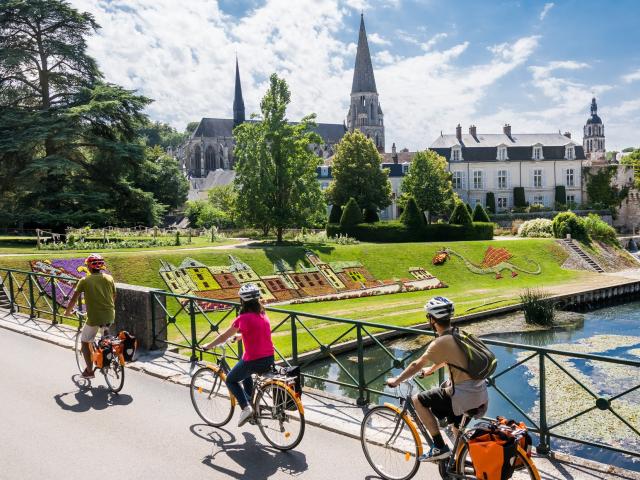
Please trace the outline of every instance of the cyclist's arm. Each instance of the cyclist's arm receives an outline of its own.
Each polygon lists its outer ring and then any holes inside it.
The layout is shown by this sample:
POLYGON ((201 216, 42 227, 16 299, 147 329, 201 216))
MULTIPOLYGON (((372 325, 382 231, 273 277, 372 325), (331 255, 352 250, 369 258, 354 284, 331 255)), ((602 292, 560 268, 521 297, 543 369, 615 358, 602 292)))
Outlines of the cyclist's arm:
POLYGON ((424 376, 428 376, 439 370, 439 369, 444 367, 447 365, 445 361, 441 363, 432 365, 432 366, 427 369, 423 369, 421 373, 423 377, 424 376))
POLYGON ((81 293, 77 290, 75 290, 69 302, 64 314, 68 316, 71 314, 77 302, 78 298, 81 293))
POLYGON ((404 381, 411 378, 417 374, 430 360, 427 355, 428 351, 419 358, 411 363, 398 377, 392 378, 387 379, 386 384, 392 387, 397 386, 404 381))
POLYGON ((214 340, 208 344, 203 347, 204 350, 208 350, 227 341, 230 338, 238 333, 238 328, 231 326, 227 330, 222 333, 214 340))

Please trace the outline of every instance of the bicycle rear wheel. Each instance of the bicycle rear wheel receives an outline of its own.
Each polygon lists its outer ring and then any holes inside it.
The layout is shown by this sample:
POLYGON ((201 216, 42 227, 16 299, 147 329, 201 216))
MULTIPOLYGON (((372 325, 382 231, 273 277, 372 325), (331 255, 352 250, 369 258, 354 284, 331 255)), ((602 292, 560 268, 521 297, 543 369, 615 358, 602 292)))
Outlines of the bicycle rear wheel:
POLYGON ((80 374, 84 372, 86 366, 83 355, 81 349, 82 345, 81 338, 81 331, 79 330, 75 337, 75 343, 74 348, 76 364, 80 374))
POLYGON ((301 442, 305 428, 305 421, 304 414, 290 390, 277 383, 268 383, 261 386, 256 398, 254 407, 255 413, 255 419, 262 434, 271 445, 280 450, 289 450, 294 448, 301 442))
POLYGON ((114 356, 109 363, 109 364, 102 368, 102 372, 105 378, 108 387, 111 392, 116 393, 120 392, 123 388, 125 376, 125 371, 124 367, 120 363, 118 359, 114 356))
POLYGON ((190 389, 190 395, 193 406, 200 418, 209 425, 213 426, 220 427, 228 423, 232 417, 234 412, 234 404, 230 398, 222 395, 221 388, 224 382, 221 372, 208 367, 204 367, 195 372, 191 380, 190 389))
MULTIPOLYGON (((534 480, 540 480, 539 473, 531 458, 527 456, 526 452, 518 446, 515 462, 517 466, 515 471, 510 478, 514 480, 525 480, 529 479, 534 480)), ((471 458, 469 454, 468 445, 465 443, 460 450, 460 453, 456 461, 456 473, 465 475, 475 477, 475 470, 471 458)))
POLYGON ((368 462, 378 475, 387 480, 408 480, 415 475, 419 467, 418 457, 420 445, 416 439, 414 432, 405 418, 400 416, 396 411, 386 406, 375 406, 364 417, 361 428, 361 440, 363 451, 368 462))

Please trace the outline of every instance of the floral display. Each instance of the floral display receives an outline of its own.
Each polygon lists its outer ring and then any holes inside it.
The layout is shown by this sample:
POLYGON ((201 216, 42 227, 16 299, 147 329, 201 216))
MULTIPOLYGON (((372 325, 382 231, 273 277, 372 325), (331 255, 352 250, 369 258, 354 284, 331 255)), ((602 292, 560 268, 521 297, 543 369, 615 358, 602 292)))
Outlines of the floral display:
POLYGON ((529 269, 518 266, 509 261, 513 256, 506 248, 496 248, 489 246, 485 252, 482 262, 479 264, 473 263, 462 255, 446 247, 437 253, 431 262, 435 265, 441 264, 452 255, 462 260, 467 268, 474 274, 494 274, 496 279, 503 279, 502 271, 508 270, 512 278, 517 276, 519 272, 533 275, 537 275, 541 273, 541 266, 533 260, 525 259, 531 266, 529 269), (437 259, 441 263, 436 263, 437 259))

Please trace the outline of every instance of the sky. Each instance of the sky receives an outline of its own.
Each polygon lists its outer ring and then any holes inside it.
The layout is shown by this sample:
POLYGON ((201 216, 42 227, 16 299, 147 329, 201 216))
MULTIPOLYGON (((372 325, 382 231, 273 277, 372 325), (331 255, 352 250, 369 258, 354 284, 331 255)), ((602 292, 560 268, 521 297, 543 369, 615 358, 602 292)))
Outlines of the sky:
POLYGON ((147 111, 151 119, 169 123, 182 132, 188 122, 207 117, 231 118, 236 53, 239 61, 246 115, 258 112, 260 100, 267 88, 269 75, 274 72, 288 80, 292 96, 287 118, 294 121, 309 113, 317 113, 317 122, 342 123, 348 110, 360 15, 364 15, 381 107, 384 113, 386 147, 426 149, 441 132, 453 134, 458 123, 466 130, 473 123, 480 133, 498 133, 507 122, 515 133, 571 132, 574 140, 582 141, 582 128, 588 117, 591 98, 595 95, 605 127, 607 151, 640 145, 640 31, 637 27, 640 3, 634 0, 479 1, 469 0, 69 0, 76 8, 92 13, 102 29, 88 39, 89 53, 97 59, 106 79, 154 99, 147 111))

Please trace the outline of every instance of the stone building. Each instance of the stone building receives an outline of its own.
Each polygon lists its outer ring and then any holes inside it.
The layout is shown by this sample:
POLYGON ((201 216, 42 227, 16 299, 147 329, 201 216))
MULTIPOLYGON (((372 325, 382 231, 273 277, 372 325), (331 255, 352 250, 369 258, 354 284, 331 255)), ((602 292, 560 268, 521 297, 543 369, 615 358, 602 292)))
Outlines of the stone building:
POLYGON ((594 96, 591 103, 591 115, 588 119, 583 129, 583 147, 588 165, 595 164, 602 164, 606 163, 605 135, 604 130, 604 125, 597 113, 597 106, 596 99, 594 96))

